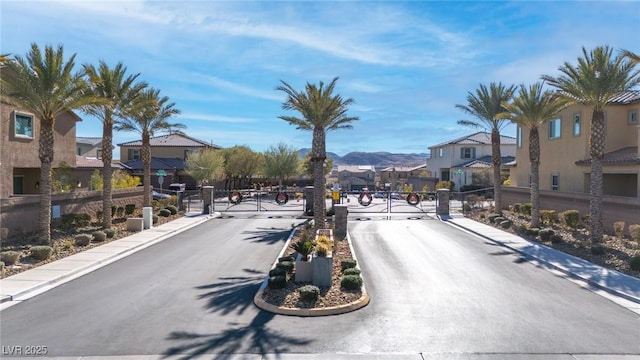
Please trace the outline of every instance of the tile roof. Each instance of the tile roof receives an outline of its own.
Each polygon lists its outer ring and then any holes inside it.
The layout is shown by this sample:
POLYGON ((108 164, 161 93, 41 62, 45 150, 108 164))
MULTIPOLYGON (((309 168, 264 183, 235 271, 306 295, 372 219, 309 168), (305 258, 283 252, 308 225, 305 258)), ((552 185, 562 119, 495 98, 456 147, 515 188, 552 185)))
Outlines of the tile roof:
MULTIPOLYGON (((640 158, 638 155, 638 146, 628 147, 613 151, 605 154, 603 160, 603 165, 640 165, 640 158)), ((585 159, 574 162, 577 166, 591 166, 591 159, 585 159)))
POLYGON ((76 137, 76 144, 84 144, 94 146, 101 143, 103 138, 99 137, 76 137))
POLYGON ((640 101, 640 90, 636 91, 628 91, 618 94, 608 101, 612 103, 623 104, 629 104, 633 102, 640 101))
MULTIPOLYGON (((493 166, 492 159, 492 155, 487 155, 482 157, 478 158, 462 163, 453 166, 453 168, 485 168, 493 166)), ((503 156, 501 159, 502 166, 508 164, 515 160, 515 156, 503 156)))
MULTIPOLYGON (((206 142, 186 135, 181 133, 174 133, 166 135, 160 136, 150 138, 150 146, 155 147, 211 147, 221 149, 221 147, 215 144, 206 142)), ((118 144, 116 145, 120 146, 138 147, 142 145, 142 139, 118 144)))
POLYGON ((339 172, 344 171, 348 171, 353 173, 357 173, 369 171, 374 171, 375 173, 375 167, 371 165, 339 165, 337 169, 338 171, 339 172))
MULTIPOLYGON (((150 166, 151 170, 185 170, 185 162, 183 159, 175 158, 162 158, 152 157, 150 166)), ((129 169, 134 170, 143 170, 144 166, 141 159, 136 160, 132 160, 122 163, 122 165, 129 169)))
POLYGON ((380 171, 387 172, 395 171, 404 172, 409 172, 415 169, 422 167, 426 167, 426 165, 422 165, 417 167, 395 166, 391 166, 383 169, 380 171))
MULTIPOLYGON (((446 142, 431 146, 429 148, 441 147, 441 146, 458 144, 463 145, 491 145, 491 133, 487 132, 478 132, 473 134, 454 139, 446 142)), ((516 145, 516 138, 504 135, 501 135, 501 145, 516 145)))
MULTIPOLYGON (((88 157, 76 155, 76 168, 103 168, 103 164, 102 160, 94 157, 88 157)), ((112 169, 122 169, 123 167, 118 163, 112 163, 111 165, 112 169)))

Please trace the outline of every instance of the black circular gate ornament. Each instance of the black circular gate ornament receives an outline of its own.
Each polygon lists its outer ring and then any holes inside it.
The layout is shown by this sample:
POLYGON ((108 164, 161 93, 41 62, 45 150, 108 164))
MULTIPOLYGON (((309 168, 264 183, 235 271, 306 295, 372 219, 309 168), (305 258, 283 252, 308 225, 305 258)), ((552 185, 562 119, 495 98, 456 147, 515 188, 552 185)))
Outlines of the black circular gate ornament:
POLYGON ((358 199, 359 204, 363 206, 368 206, 372 201, 372 197, 370 193, 366 192, 365 193, 361 193, 358 199))
POLYGON ((276 203, 279 205, 283 205, 287 203, 289 198, 288 194, 283 192, 279 192, 276 196, 276 203))
POLYGON ((242 200, 242 196, 239 192, 235 191, 229 194, 229 201, 233 204, 239 204, 242 200))
POLYGON ((414 206, 418 204, 420 200, 419 196, 414 192, 411 192, 407 197, 407 203, 410 205, 414 206))

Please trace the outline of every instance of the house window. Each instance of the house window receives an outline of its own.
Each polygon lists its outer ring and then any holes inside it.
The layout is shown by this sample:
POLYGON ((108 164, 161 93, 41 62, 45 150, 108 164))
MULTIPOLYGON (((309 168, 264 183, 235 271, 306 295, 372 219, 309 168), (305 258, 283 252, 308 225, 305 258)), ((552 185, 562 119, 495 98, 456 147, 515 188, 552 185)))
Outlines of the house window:
POLYGON ((549 138, 552 139, 556 138, 560 138, 561 134, 561 119, 559 118, 560 119, 555 119, 550 121, 549 126, 549 138))
POLYGON ((130 160, 140 160, 141 158, 140 153, 140 149, 129 149, 128 151, 130 160))
POLYGON ((470 147, 468 148, 461 148, 461 159, 475 159, 475 148, 470 147))
POLYGON ((574 136, 579 136, 581 133, 581 118, 579 113, 575 113, 573 116, 573 130, 574 136))
POLYGON ((629 124, 638 124, 638 111, 636 110, 634 110, 629 112, 628 119, 629 124))
POLYGON ((555 191, 559 190, 559 174, 552 174, 551 177, 551 190, 555 191))
POLYGON ((443 148, 439 148, 438 151, 438 155, 439 157, 443 157, 443 148))
POLYGON ((522 129, 519 125, 516 130, 516 137, 517 147, 520 148, 522 147, 522 129))
POLYGON ((29 138, 33 138, 33 115, 22 113, 14 112, 14 128, 15 132, 14 133, 15 137, 29 138))

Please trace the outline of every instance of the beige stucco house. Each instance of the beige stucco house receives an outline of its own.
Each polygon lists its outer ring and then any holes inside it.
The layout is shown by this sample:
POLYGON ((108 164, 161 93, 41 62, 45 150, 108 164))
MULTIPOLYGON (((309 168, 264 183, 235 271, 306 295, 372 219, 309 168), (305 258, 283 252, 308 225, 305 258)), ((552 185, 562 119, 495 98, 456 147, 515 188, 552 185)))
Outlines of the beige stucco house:
MULTIPOLYGON (((15 196, 34 194, 39 194, 40 163, 39 152, 40 121, 31 111, 0 102, 0 147, 1 151, 0 158, 0 200, 15 196)), ((71 167, 75 167, 76 163, 75 153, 76 149, 76 122, 81 121, 80 117, 72 112, 66 112, 56 118, 54 129, 54 157, 52 165, 54 169, 65 164, 71 167)))
POLYGON ((88 158, 92 158, 101 159, 102 151, 102 137, 76 137, 76 155, 83 156, 88 158))
POLYGON ((373 190, 376 183, 376 171, 374 166, 370 165, 339 165, 337 170, 338 176, 338 181, 341 189, 346 191, 359 190, 366 188, 373 190))
MULTIPOLYGON (((590 166, 589 143, 592 109, 582 105, 573 105, 560 113, 557 118, 539 128, 541 149, 540 160, 540 189, 544 190, 573 193, 589 193, 591 167, 590 166)), ((640 197, 640 139, 640 91, 629 91, 616 96, 605 110, 606 134, 605 154, 603 164, 603 194, 636 198, 640 197)), ((529 187, 530 165, 528 153, 529 141, 529 131, 525 128, 517 127, 516 165, 511 169, 511 186, 529 187)))

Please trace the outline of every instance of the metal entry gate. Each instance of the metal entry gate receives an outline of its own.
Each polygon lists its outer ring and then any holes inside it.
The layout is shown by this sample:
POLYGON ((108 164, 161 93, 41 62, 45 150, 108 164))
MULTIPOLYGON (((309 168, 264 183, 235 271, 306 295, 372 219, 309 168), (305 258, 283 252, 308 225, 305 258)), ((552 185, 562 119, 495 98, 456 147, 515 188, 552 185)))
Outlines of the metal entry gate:
POLYGON ((240 212, 255 211, 293 211, 302 214, 305 208, 305 200, 302 192, 289 190, 283 191, 240 190, 214 190, 214 211, 220 211, 227 212, 236 211, 240 212))
POLYGON ((428 213, 436 211, 436 194, 433 192, 397 192, 383 191, 371 192, 353 191, 349 192, 341 192, 340 203, 347 205, 349 213, 372 213, 389 214, 393 213, 420 214, 428 213))

